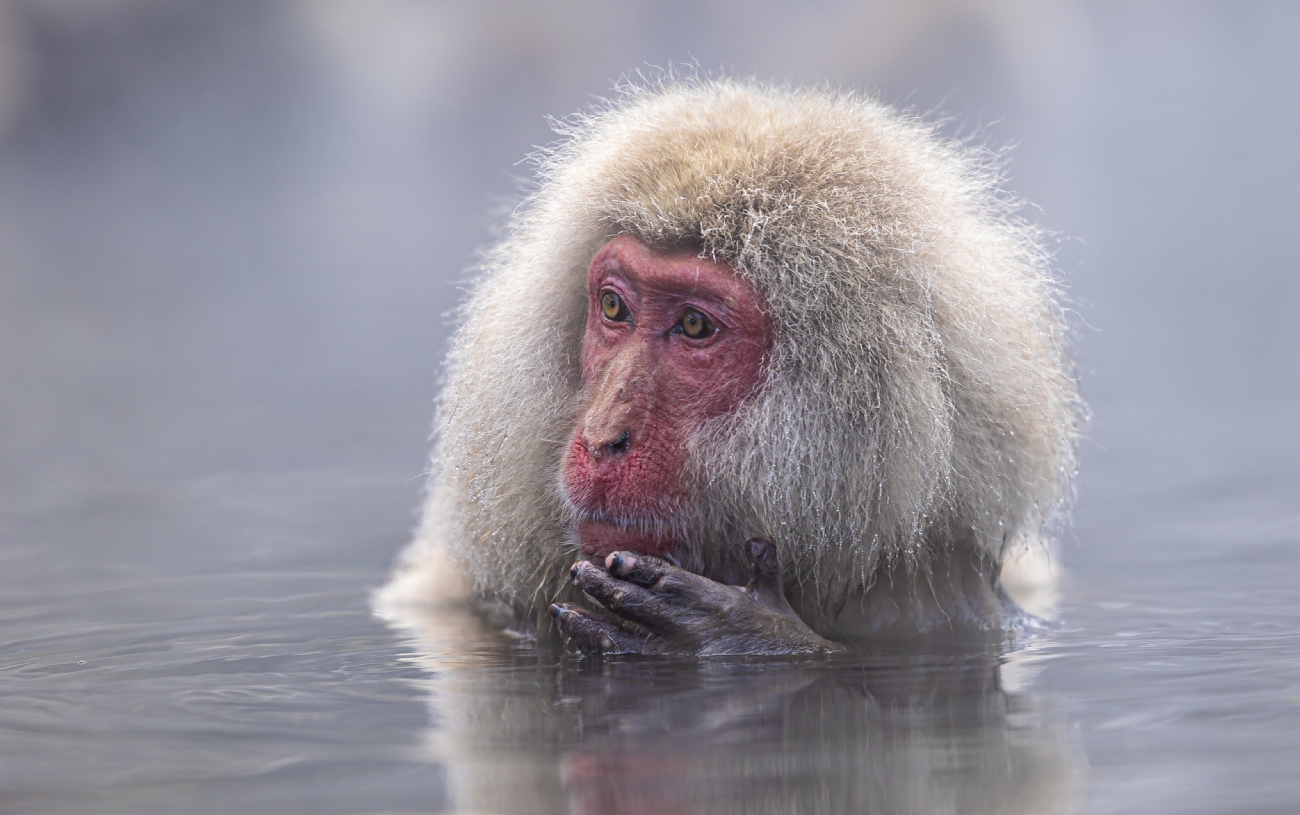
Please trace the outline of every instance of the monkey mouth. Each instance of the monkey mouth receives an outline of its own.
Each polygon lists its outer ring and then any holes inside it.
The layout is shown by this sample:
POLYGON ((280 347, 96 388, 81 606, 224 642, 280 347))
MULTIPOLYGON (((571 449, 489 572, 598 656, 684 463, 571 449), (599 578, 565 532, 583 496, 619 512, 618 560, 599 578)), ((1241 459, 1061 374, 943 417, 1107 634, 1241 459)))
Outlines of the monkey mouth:
POLYGON ((584 513, 575 525, 575 532, 583 554, 593 557, 602 558, 615 551, 631 551, 639 554, 667 557, 680 546, 681 538, 675 524, 658 520, 648 521, 642 520, 630 521, 584 513))

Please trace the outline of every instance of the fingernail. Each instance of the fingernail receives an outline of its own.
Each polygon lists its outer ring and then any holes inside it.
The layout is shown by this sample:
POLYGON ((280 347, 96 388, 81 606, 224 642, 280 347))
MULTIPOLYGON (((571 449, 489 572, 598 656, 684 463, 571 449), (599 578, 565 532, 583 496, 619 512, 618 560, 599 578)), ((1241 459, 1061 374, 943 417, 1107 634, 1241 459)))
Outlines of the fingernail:
POLYGON ((638 558, 633 554, 629 552, 617 552, 608 556, 606 562, 607 570, 613 574, 620 577, 629 573, 638 564, 638 558))
POLYGON ((570 569, 569 572, 571 578, 575 577, 579 568, 582 562, 580 561, 573 564, 570 569))
POLYGON ((563 610, 559 605, 555 604, 551 604, 549 607, 549 612, 553 618, 558 619, 561 614, 563 610))

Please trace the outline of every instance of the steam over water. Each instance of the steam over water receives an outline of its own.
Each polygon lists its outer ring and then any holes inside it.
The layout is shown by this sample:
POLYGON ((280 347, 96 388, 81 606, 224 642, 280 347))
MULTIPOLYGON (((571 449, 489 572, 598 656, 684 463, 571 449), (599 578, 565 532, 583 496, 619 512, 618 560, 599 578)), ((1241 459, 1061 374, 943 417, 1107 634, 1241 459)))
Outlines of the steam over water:
POLYGON ((323 2, 176 4, 139 0, 86 4, 10 0, 0 13, 0 813, 217 813, 540 812, 1293 813, 1300 804, 1300 278, 1293 234, 1300 205, 1299 11, 1292 5, 899 4, 519 5, 323 2), (953 115, 947 130, 1017 144, 1010 186, 1042 208, 1027 213, 1062 236, 1058 254, 1078 316, 1080 377, 1096 415, 1082 457, 1075 525, 1063 537, 1060 618, 1008 650, 870 654, 840 662, 580 660, 461 626, 453 649, 434 620, 379 620, 368 605, 415 520, 438 364, 465 269, 528 168, 514 162, 548 137, 544 117, 585 106, 626 69, 692 59, 736 74, 876 88, 890 101, 953 115))

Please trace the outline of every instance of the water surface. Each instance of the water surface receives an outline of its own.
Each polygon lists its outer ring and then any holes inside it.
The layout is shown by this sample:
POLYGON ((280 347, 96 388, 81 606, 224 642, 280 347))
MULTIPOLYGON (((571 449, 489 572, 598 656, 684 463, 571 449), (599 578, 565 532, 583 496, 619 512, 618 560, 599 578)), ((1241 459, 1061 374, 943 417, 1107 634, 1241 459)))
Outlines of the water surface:
POLYGON ((1162 556, 1136 555, 1097 578, 1082 569, 1067 578, 1063 619, 1006 651, 869 655, 841 661, 585 659, 466 629, 457 645, 419 618, 386 623, 371 612, 367 592, 385 578, 381 558, 362 556, 370 529, 393 531, 397 489, 320 473, 168 484, 147 491, 122 487, 8 521, 0 590, 4 705, 0 710, 0 811, 21 813, 130 812, 588 812, 1288 812, 1300 794, 1294 760, 1300 753, 1300 564, 1292 526, 1249 530, 1232 545, 1170 538, 1162 556), (83 563, 51 568, 49 554, 55 546, 75 547, 83 563))

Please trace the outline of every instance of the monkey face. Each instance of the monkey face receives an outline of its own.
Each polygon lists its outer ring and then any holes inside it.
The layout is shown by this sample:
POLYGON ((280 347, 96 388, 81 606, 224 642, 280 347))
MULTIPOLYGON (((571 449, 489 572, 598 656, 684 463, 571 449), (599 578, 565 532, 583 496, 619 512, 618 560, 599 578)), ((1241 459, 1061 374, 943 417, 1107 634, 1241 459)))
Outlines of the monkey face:
POLYGON ((589 307, 581 354, 583 385, 580 411, 562 466, 562 481, 567 497, 580 516, 577 531, 584 553, 601 556, 617 549, 664 555, 679 543, 673 525, 689 495, 683 479, 687 440, 704 421, 735 410, 761 387, 763 362, 771 343, 771 328, 757 292, 726 264, 702 258, 687 250, 660 252, 625 234, 609 242, 593 257, 588 276, 589 307))

